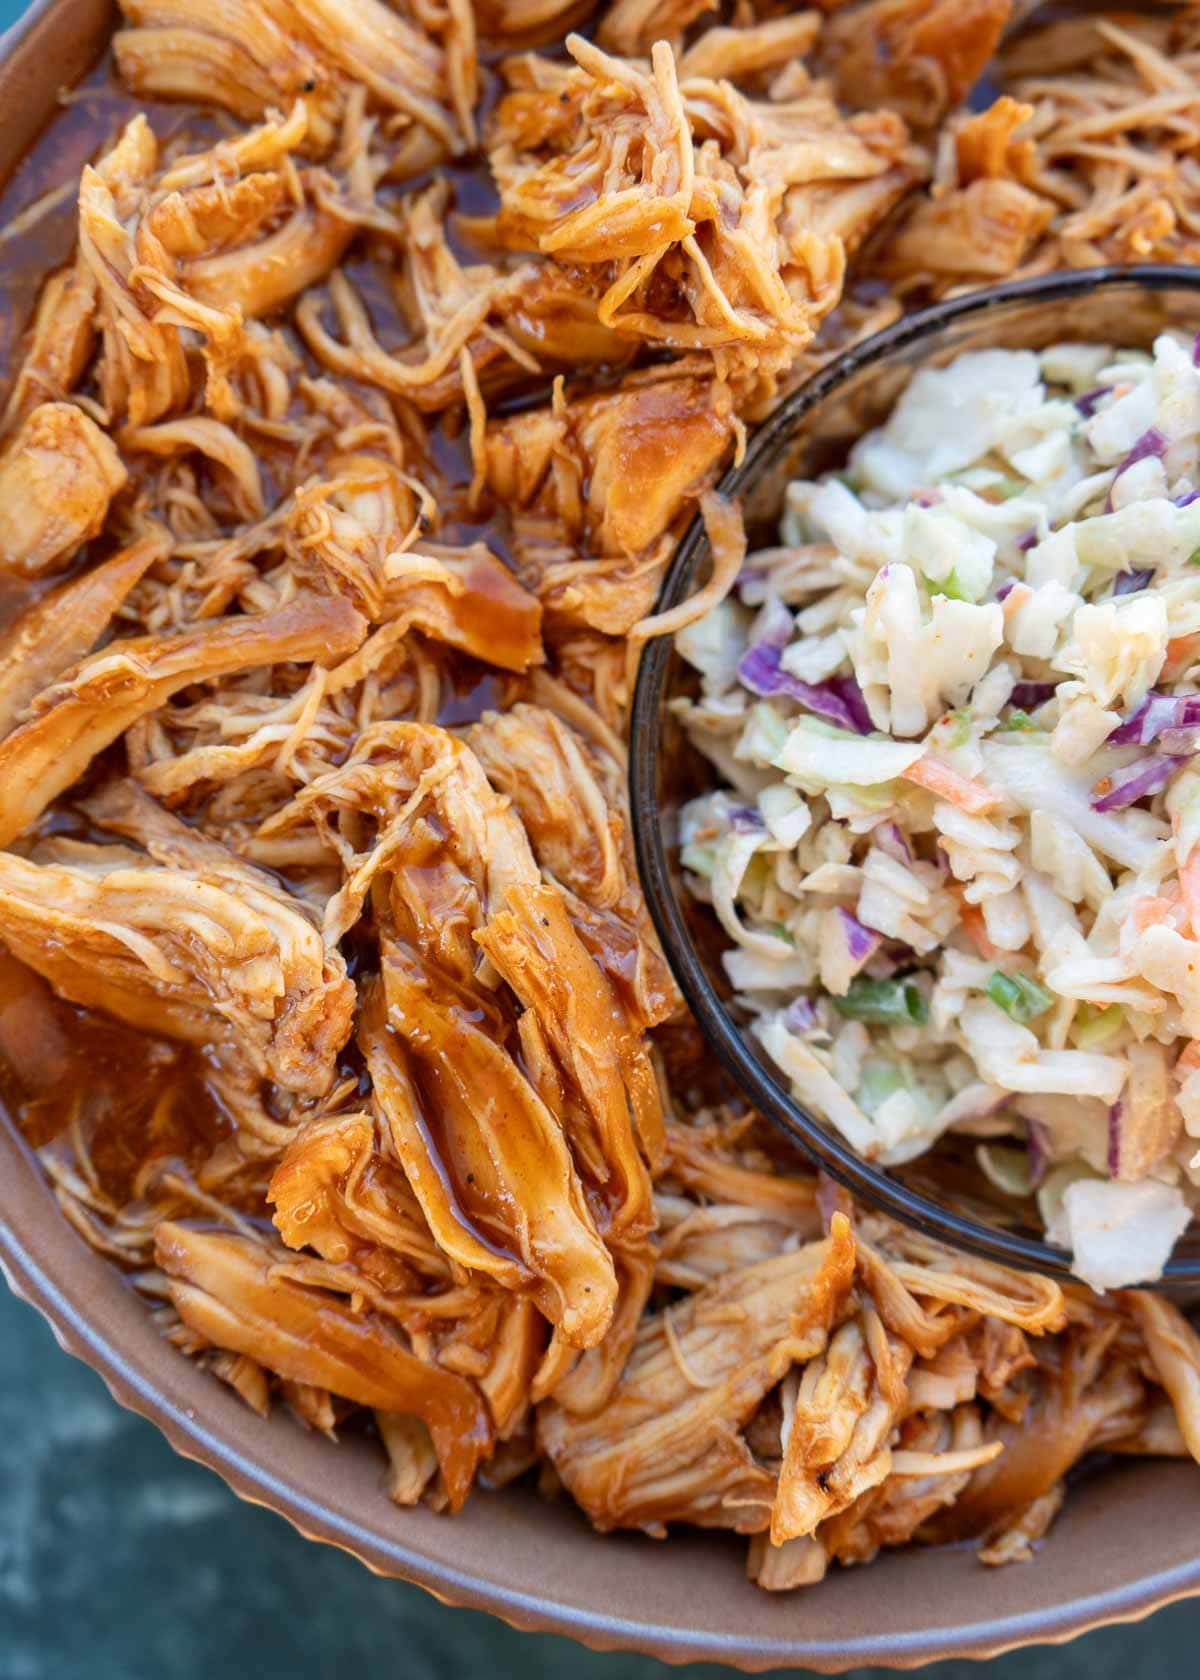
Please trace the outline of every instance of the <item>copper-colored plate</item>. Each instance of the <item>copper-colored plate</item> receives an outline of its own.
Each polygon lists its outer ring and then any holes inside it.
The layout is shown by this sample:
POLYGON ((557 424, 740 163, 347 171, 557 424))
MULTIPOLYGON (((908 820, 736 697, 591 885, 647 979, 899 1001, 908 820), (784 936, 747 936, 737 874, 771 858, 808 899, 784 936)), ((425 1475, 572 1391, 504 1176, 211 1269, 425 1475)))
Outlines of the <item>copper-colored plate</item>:
MULTIPOLYGON (((744 1542, 682 1533, 663 1544, 634 1536, 597 1537, 568 1505, 547 1505, 525 1490, 475 1495, 455 1520, 392 1507, 381 1491, 381 1461, 363 1440, 334 1446, 280 1416, 266 1423, 158 1338, 140 1303, 116 1274, 66 1226, 28 1151, 0 1124, 0 1261, 12 1287, 47 1316, 64 1348, 98 1370, 118 1401, 154 1421, 179 1452, 216 1470, 239 1495, 278 1511, 308 1537, 341 1546, 378 1572, 415 1581, 448 1602, 489 1610, 519 1628, 566 1633, 597 1649, 639 1649, 671 1662, 715 1660, 749 1670, 795 1665, 833 1672, 870 1663, 905 1668, 943 1657, 989 1655, 1027 1642, 1062 1640, 1104 1622, 1133 1619, 1200 1588, 1200 1473, 1176 1464, 1128 1464, 1092 1475, 1075 1491, 1035 1566, 988 1571, 966 1550, 892 1552, 867 1569, 837 1571, 818 1589, 772 1598, 744 1581, 744 1542)), ((57 91, 79 78, 100 52, 111 18, 105 0, 44 0, 0 44, 0 180, 8 175, 53 110, 57 91)))

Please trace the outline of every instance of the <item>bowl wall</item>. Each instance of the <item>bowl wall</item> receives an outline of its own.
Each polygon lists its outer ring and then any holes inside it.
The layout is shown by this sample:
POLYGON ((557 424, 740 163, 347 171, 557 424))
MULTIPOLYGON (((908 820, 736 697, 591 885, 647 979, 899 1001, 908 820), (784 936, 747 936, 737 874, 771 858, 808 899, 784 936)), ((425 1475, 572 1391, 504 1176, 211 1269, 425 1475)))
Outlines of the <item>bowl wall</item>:
MULTIPOLYGON (((475 1495, 455 1520, 393 1507, 381 1492, 381 1462, 364 1440, 333 1446, 281 1416, 265 1423, 158 1337, 141 1305, 118 1276, 67 1227, 32 1157, 12 1131, 0 1121, 0 1262, 13 1288, 46 1315, 63 1347, 96 1368, 120 1402, 154 1421, 179 1452, 217 1471, 239 1495, 277 1511, 306 1536, 343 1547, 377 1572, 414 1581, 448 1602, 491 1611, 517 1627, 568 1634, 597 1649, 639 1649, 671 1662, 704 1658, 751 1670, 791 1665, 833 1672, 870 1663, 907 1667, 945 1656, 983 1656, 1026 1642, 1065 1639, 1101 1622, 1132 1618, 1199 1589, 1200 1477, 1172 1465, 1129 1466, 1089 1480, 1069 1504, 1036 1568, 987 1571, 965 1550, 894 1553, 869 1569, 837 1572, 816 1592, 771 1598, 744 1581, 742 1543, 683 1533, 664 1546, 636 1536, 597 1538, 567 1505, 547 1505, 523 1490, 475 1495)), ((55 95, 93 63, 109 26, 110 7, 91 0, 48 0, 0 44, 0 174, 10 170, 55 108, 55 95)))

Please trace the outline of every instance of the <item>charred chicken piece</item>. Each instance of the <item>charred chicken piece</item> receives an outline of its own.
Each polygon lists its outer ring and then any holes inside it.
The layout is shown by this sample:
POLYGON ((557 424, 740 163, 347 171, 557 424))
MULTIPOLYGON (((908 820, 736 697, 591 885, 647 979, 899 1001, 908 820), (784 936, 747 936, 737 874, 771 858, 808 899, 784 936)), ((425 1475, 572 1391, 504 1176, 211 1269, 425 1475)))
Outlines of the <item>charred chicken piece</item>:
POLYGON ((88 267, 78 255, 73 263, 53 273, 42 286, 25 353, 4 414, 4 432, 20 424, 41 401, 62 401, 75 389, 89 361, 95 342, 96 285, 88 267))
POLYGON ((511 799, 523 822, 540 869, 562 889, 579 937, 607 975, 628 1016, 641 1033, 678 1013, 680 1000, 645 905, 637 876, 626 812, 622 768, 587 744, 549 709, 519 703, 503 714, 488 712, 468 737, 493 786, 511 799))
POLYGON ((358 681, 398 648, 412 630, 503 669, 522 672, 543 661, 540 606, 482 542, 456 548, 427 540, 423 533, 434 512, 433 500, 420 484, 393 463, 363 455, 334 462, 332 477, 307 483, 296 492, 285 522, 284 540, 295 575, 319 588, 344 594, 381 629, 337 678, 340 687, 358 681))
MULTIPOLYGON (((359 1034, 385 1129, 441 1247, 459 1263, 533 1299, 573 1346, 599 1341, 612 1315, 616 1276, 583 1188, 590 1178, 600 1197, 610 1183, 615 1191, 607 1215, 631 1231, 645 1228, 649 1190, 630 1138, 630 1115, 620 1063, 601 1037, 615 1024, 608 984, 578 942, 554 895, 540 903, 537 868, 520 822, 487 781, 475 756, 443 729, 398 723, 366 733, 345 766, 318 779, 299 796, 281 822, 320 821, 342 856, 346 883, 326 911, 330 937, 354 918, 369 891, 382 927, 381 978, 368 986, 359 1034), (498 990, 500 974, 486 959, 496 941, 518 943, 533 936, 549 941, 555 962, 575 976, 581 1068, 560 1068, 547 1045, 535 1044, 536 1009, 523 1033, 514 1008, 498 990), (542 1048, 540 1080, 529 1063, 530 1048, 542 1048)), ((557 1023, 543 1010, 541 1034, 559 1043, 557 1023)))
POLYGON ((585 555, 636 555, 644 553, 677 520, 689 496, 706 484, 733 438, 733 420, 727 391, 694 375, 630 380, 619 391, 562 402, 490 424, 486 444, 486 466, 489 488, 510 507, 535 509, 554 519, 563 539, 585 555))

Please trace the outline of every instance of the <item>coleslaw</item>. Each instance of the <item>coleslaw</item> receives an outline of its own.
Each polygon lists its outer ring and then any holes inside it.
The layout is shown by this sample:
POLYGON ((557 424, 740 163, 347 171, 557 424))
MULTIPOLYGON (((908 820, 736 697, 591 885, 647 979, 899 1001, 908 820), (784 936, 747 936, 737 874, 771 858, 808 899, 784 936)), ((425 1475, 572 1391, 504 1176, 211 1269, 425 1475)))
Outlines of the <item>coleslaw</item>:
POLYGON ((724 967, 753 1030, 800 1100, 867 1158, 887 1167, 915 1159, 948 1131, 972 1137, 980 1167, 1000 1192, 1036 1197, 1049 1238, 1071 1249, 1076 1273, 1098 1290, 1157 1278, 1200 1199, 1200 369, 1194 345, 1164 334, 1150 352, 1066 343, 1041 352, 982 350, 916 374, 885 425, 857 442, 842 473, 788 486, 778 546, 749 554, 732 593, 677 635, 678 650, 699 675, 697 695, 673 702, 720 782, 683 809, 681 845, 690 890, 710 904, 729 940, 724 967))

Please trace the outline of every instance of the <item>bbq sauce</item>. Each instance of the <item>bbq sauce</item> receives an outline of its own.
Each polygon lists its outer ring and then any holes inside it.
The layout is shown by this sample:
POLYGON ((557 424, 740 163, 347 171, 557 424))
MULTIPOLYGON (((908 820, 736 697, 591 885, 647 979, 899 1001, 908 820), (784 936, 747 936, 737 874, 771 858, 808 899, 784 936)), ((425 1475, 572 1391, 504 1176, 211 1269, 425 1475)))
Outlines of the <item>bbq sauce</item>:
POLYGON ((203 1160, 231 1129, 205 1087, 203 1059, 193 1050, 138 1031, 96 1011, 79 1009, 57 997, 39 976, 0 947, 0 1105, 32 1149, 53 1149, 57 1158, 82 1171, 102 1194, 120 1205, 134 1199, 154 1162, 172 1160, 189 1167, 203 1160))

